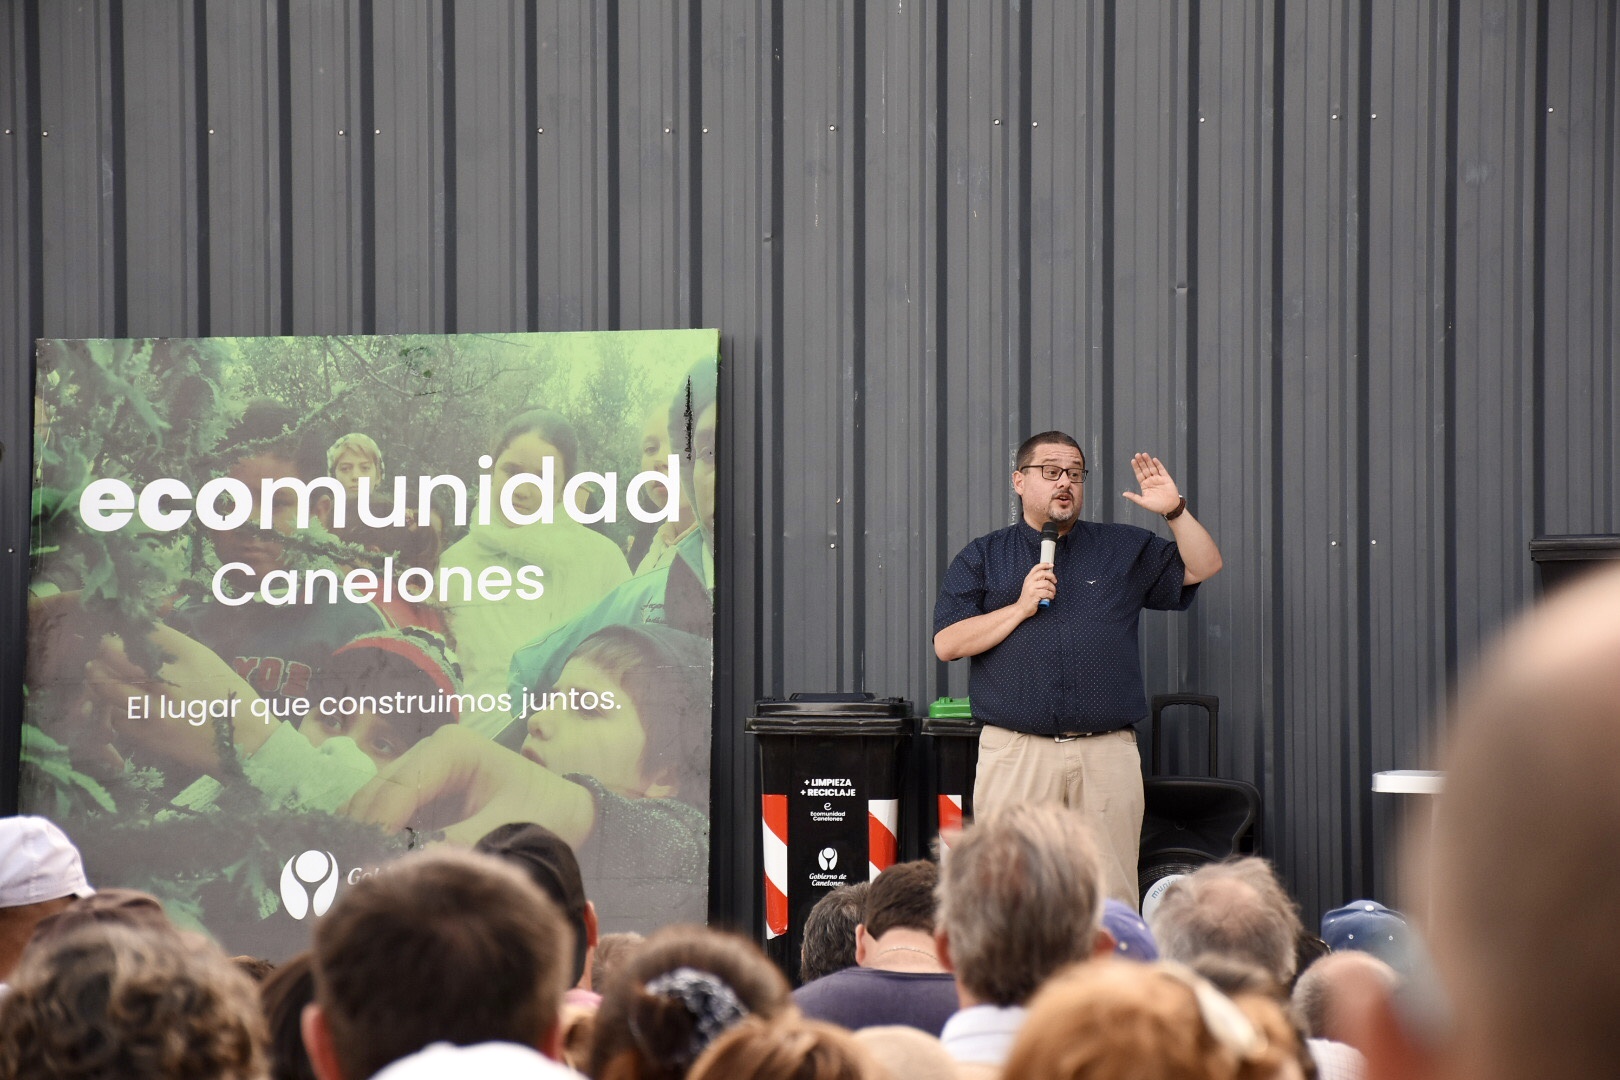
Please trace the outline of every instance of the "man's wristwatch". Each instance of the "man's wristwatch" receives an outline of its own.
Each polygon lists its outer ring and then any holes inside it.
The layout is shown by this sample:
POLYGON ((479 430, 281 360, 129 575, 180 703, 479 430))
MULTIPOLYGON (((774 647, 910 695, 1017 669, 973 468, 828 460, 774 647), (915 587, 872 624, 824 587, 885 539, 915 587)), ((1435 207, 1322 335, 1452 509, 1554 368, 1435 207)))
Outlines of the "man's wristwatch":
POLYGON ((1163 515, 1165 521, 1172 521, 1184 513, 1187 507, 1187 500, 1185 496, 1181 496, 1177 507, 1163 515))

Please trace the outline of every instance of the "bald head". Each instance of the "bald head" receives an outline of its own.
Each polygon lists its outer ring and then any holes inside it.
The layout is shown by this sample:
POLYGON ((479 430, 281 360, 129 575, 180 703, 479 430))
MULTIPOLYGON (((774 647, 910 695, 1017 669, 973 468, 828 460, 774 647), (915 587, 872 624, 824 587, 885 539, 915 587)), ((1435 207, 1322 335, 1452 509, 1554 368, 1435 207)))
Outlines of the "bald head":
POLYGON ((1602 1076, 1613 1072, 1613 1020, 1620 1010, 1620 866, 1610 855, 1620 821, 1620 577, 1620 568, 1589 579, 1553 597, 1504 636, 1457 700, 1445 793, 1438 805, 1430 848, 1420 833, 1409 863, 1414 877, 1427 873, 1432 916, 1429 934, 1438 974, 1453 1006, 1454 1028, 1448 1044, 1472 1060, 1456 1063, 1477 1077, 1602 1076))
POLYGON ((1155 910, 1149 924, 1163 958, 1190 964, 1201 956, 1212 955, 1243 961, 1261 968, 1277 985, 1286 987, 1292 979, 1297 961, 1297 944, 1302 928, 1295 906, 1267 861, 1251 857, 1202 867, 1170 887, 1155 910))
POLYGON ((1342 997, 1347 987, 1357 987, 1364 976, 1382 984, 1387 992, 1393 992, 1398 982, 1397 973, 1389 964, 1367 953, 1355 951, 1328 954, 1316 961, 1300 975, 1291 996, 1290 1007, 1296 1023, 1307 1037, 1344 1042, 1350 1041, 1350 1034, 1343 1020, 1342 997))

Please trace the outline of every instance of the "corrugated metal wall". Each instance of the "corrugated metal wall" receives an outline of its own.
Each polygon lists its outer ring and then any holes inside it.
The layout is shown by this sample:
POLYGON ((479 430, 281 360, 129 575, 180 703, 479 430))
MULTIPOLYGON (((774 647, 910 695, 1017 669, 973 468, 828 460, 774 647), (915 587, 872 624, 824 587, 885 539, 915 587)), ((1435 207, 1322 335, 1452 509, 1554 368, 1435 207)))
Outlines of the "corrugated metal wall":
MULTIPOLYGON (((1532 594, 1531 535, 1617 529, 1616 499, 1617 23, 1608 0, 1198 0, 514 2, 507 0, 16 0, 0 10, 0 342, 4 620, 20 626, 26 539, 29 343, 33 337, 325 333, 718 326, 725 332, 719 769, 737 776, 716 810, 742 824, 717 853, 720 912, 746 921, 753 911, 755 786, 739 724, 754 697, 803 689, 866 689, 924 700, 965 689, 967 672, 932 660, 930 604, 946 561, 968 539, 1010 519, 1009 452, 1029 430, 1073 429, 1093 460, 1088 517, 1142 521, 1118 496, 1137 448, 1163 456, 1224 548, 1227 568, 1186 615, 1147 620, 1150 688, 1218 693, 1228 728, 1222 770, 1261 785, 1270 849, 1311 914, 1350 896, 1388 893, 1386 853, 1396 807, 1368 791, 1372 770, 1425 765, 1435 703, 1483 639, 1532 594)), ((0 660, 9 727, 19 713, 21 646, 13 629, 0 660)))

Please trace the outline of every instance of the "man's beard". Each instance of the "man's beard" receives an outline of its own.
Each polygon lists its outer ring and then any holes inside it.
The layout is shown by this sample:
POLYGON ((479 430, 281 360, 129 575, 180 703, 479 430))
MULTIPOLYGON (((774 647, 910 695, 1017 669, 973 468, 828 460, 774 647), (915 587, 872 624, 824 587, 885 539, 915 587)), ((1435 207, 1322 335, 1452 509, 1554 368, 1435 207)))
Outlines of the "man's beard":
POLYGON ((1081 499, 1077 495, 1072 497, 1066 507, 1061 507, 1055 499, 1049 499, 1041 511, 1045 520, 1053 521, 1061 525, 1067 525, 1077 520, 1081 504, 1081 499))

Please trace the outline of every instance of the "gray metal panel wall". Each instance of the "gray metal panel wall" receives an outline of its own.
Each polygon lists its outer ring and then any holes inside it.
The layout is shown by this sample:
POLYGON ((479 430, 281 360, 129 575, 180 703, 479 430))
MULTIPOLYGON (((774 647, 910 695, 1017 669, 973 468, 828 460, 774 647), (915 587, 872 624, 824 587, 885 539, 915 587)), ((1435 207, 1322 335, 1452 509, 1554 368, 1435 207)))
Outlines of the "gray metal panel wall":
MULTIPOLYGON (((0 332, 6 341, 0 471, 4 619, 22 620, 31 338, 36 337, 720 326, 726 334, 717 734, 717 911, 730 920, 757 920, 752 751, 738 730, 754 698, 804 689, 867 689, 924 701, 966 688, 966 670, 932 659, 931 599, 946 562, 965 540, 1010 520, 1009 454, 1023 434, 1052 425, 1074 430, 1090 456, 1089 517, 1143 521, 1119 496, 1137 448, 1164 456, 1223 546, 1227 567, 1186 615, 1147 618, 1143 638, 1152 689, 1218 693, 1227 727, 1221 770, 1262 786, 1270 851, 1311 913, 1355 895, 1391 895, 1388 852, 1399 807, 1367 790, 1372 770, 1426 764, 1444 688, 1531 593, 1530 536, 1617 529, 1616 225, 1620 18, 1604 0, 1050 0, 585 2, 306 0, 19 0, 0 14, 0 332)), ((20 697, 21 644, 11 634, 0 662, 11 752, 20 697)), ((1193 759, 1198 743, 1175 741, 1173 761, 1193 759)))

